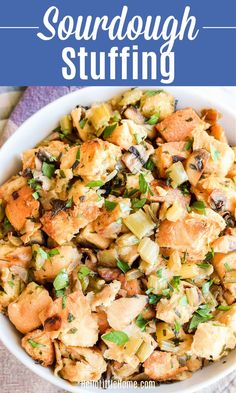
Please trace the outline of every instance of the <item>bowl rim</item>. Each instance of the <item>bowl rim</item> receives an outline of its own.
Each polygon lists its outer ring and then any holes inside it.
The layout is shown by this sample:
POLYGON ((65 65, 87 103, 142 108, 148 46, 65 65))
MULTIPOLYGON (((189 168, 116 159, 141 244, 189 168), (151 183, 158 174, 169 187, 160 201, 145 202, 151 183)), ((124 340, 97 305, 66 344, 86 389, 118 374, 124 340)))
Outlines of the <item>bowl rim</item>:
MULTIPOLYGON (((42 115, 46 109, 48 110, 65 102, 68 97, 76 96, 81 94, 81 92, 95 92, 101 89, 110 90, 112 97, 114 89, 127 90, 133 86, 88 86, 69 93, 57 99, 43 107, 22 123, 18 128, 5 142, 0 149, 0 157, 5 154, 13 142, 28 126, 33 121, 42 115)), ((23 358, 12 343, 6 338, 4 332, 0 328, 0 339, 4 346, 25 366, 43 379, 62 389, 67 389, 67 391, 84 393, 90 391, 95 392, 95 390, 93 389, 70 385, 70 383, 56 376, 52 373, 44 373, 43 367, 39 367, 36 369, 33 361, 30 357, 28 361, 23 358)), ((179 383, 172 383, 176 388, 175 392, 188 393, 192 393, 207 387, 225 377, 235 370, 236 370, 236 362, 231 362, 233 363, 217 374, 210 377, 202 381, 196 382, 194 386, 185 388, 178 389, 179 383)), ((203 101, 209 98, 207 95, 198 91, 194 91, 194 87, 186 86, 173 86, 169 87, 165 86, 162 89, 175 95, 175 91, 185 91, 186 94, 193 95, 193 91, 196 99, 202 99, 203 101)), ((218 102, 216 96, 211 99, 213 105, 223 113, 225 117, 230 116, 236 120, 236 113, 225 104, 218 102)), ((138 86, 139 88, 144 89, 159 88, 156 86, 138 86)), ((105 389, 95 388, 97 392, 103 392, 105 389)), ((127 388, 131 391, 134 391, 134 388, 127 388)), ((107 392, 111 391, 108 387, 107 392)), ((210 367, 214 367, 213 363, 210 367)))

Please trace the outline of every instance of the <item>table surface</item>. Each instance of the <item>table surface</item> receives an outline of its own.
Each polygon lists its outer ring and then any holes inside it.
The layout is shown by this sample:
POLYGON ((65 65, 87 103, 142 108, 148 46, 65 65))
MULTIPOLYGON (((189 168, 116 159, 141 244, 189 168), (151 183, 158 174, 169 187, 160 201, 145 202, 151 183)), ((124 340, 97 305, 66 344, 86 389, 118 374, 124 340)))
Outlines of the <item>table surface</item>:
MULTIPOLYGON (((46 382, 34 374, 26 368, 8 352, 0 341, 0 362, 1 366, 0 375, 0 392, 3 393, 55 393, 63 393, 64 391, 46 382)), ((24 88, 20 87, 0 87, 0 135, 12 110, 20 98, 24 88)), ((199 90, 207 94, 213 95, 219 99, 219 102, 223 102, 230 107, 236 112, 236 87, 199 87, 199 90)), ((222 380, 206 389, 200 391, 202 393, 236 393, 236 371, 222 380)), ((157 392, 160 391, 162 390, 157 388, 157 392)))

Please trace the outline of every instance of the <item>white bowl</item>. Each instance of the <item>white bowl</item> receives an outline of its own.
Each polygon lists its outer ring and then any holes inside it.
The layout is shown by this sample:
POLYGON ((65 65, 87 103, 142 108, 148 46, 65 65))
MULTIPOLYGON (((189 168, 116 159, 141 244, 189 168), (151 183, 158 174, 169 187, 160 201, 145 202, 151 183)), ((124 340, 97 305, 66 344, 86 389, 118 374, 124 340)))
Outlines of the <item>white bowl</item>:
MULTIPOLYGON (((95 102, 104 101, 125 90, 125 87, 88 87, 69 94, 57 100, 43 108, 26 121, 4 145, 0 151, 0 184, 5 181, 20 168, 20 156, 23 151, 33 147, 40 141, 46 137, 58 124, 58 120, 64 115, 70 112, 74 106, 79 104, 84 105, 89 105, 95 102)), ((163 393, 190 393, 198 391, 224 377, 231 372, 236 369, 236 350, 231 352, 227 358, 213 364, 197 372, 189 379, 184 381, 171 384, 163 384, 158 387, 148 389, 150 393, 158 392, 163 393)), ((33 361, 20 346, 20 336, 5 316, 0 315, 0 338, 4 344, 10 351, 14 355, 26 366, 35 373, 53 384, 67 391, 74 392, 86 392, 93 390, 93 388, 82 388, 78 386, 73 386, 62 379, 53 375, 52 371, 34 363, 33 361)), ((236 114, 225 107, 213 97, 206 96, 197 92, 194 88, 173 87, 164 89, 172 93, 178 101, 178 108, 191 106, 197 110, 208 107, 213 107, 219 110, 223 115, 222 123, 229 139, 230 143, 236 145, 236 114)), ((134 392, 138 390, 130 387, 126 389, 122 388, 116 388, 116 392, 134 392)), ((104 392, 104 390, 96 388, 96 392, 104 392)), ((154 89, 157 87, 148 87, 148 89, 154 89)))

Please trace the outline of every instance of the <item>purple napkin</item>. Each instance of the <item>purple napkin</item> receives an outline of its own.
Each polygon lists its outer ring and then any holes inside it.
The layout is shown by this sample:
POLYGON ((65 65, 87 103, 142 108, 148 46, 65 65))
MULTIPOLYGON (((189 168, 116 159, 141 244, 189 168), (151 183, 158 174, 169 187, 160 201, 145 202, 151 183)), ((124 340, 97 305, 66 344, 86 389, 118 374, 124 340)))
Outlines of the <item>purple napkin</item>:
POLYGON ((78 89, 80 87, 54 86, 31 86, 26 89, 21 98, 19 102, 11 114, 0 140, 0 146, 9 138, 24 121, 40 109, 46 105, 60 97, 78 89))

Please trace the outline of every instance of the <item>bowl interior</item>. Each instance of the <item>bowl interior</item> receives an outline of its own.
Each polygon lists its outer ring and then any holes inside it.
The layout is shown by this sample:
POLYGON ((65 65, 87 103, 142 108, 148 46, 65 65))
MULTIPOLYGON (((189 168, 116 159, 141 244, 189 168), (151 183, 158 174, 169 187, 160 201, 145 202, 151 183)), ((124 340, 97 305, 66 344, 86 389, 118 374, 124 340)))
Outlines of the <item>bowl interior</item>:
MULTIPOLYGON (((7 180, 11 175, 15 174, 20 167, 20 156, 23 151, 33 147, 48 135, 58 124, 58 120, 64 115, 70 112, 74 106, 79 104, 84 105, 92 105, 94 102, 105 101, 127 89, 124 87, 88 87, 69 94, 55 101, 39 111, 24 123, 16 132, 4 145, 0 151, 0 184, 7 180)), ((163 384, 158 387, 148 389, 150 393, 158 392, 165 393, 175 393, 179 392, 184 393, 198 391, 228 374, 236 368, 236 350, 231 352, 228 357, 207 367, 196 373, 189 379, 182 382, 171 384, 163 384)), ((214 107, 220 111, 223 115, 221 122, 227 134, 230 143, 236 145, 236 115, 217 101, 214 96, 204 95, 204 87, 202 93, 191 87, 172 87, 164 89, 173 94, 178 101, 177 109, 191 106, 197 110, 204 108, 214 107)), ((94 388, 90 387, 85 387, 73 386, 61 379, 53 375, 52 371, 35 364, 20 346, 20 335, 11 324, 6 317, 0 314, 0 338, 5 345, 20 361, 37 374, 62 389, 72 392, 92 391, 94 388)), ((134 391, 137 389, 127 387, 127 391, 134 391)), ((117 388, 115 390, 124 392, 124 388, 117 388)), ((95 388, 96 391, 104 391, 103 389, 95 388)), ((147 89, 156 89, 155 85, 147 89)))

